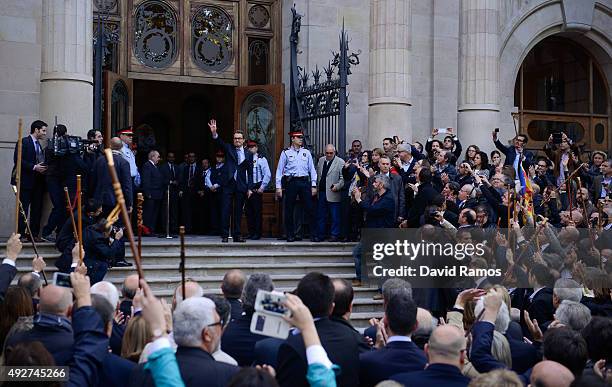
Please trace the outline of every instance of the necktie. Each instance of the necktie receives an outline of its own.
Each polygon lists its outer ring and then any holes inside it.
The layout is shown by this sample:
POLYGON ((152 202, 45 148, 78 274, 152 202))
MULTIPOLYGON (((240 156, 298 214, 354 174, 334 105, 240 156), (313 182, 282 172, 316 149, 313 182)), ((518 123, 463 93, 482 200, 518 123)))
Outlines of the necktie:
POLYGON ((170 164, 171 176, 172 180, 175 180, 175 173, 173 164, 170 164))
POLYGON ((39 164, 42 161, 41 156, 41 148, 40 144, 37 139, 34 144, 35 144, 36 159, 39 164))

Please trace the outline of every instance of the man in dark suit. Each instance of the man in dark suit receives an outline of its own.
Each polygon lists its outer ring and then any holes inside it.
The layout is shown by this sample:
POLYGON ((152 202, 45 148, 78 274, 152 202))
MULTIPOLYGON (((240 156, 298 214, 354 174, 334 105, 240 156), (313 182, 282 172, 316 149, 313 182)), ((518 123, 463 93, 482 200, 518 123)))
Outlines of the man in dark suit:
MULTIPOLYGON (((331 320, 329 317, 333 309, 334 287, 330 278, 323 274, 314 272, 308 274, 301 279, 297 287, 296 294, 309 309, 315 319, 315 326, 322 345, 333 364, 337 364, 342 371, 336 378, 337 386, 359 386, 359 351, 360 339, 354 333, 350 327, 331 320)), ((277 380, 280 386, 303 387, 309 386, 306 376, 308 366, 303 338, 300 333, 293 332, 280 347, 277 357, 278 361, 277 380)))
POLYGON ((243 313, 236 318, 231 320, 223 334, 222 341, 223 351, 232 357, 237 361, 239 366, 250 366, 254 360, 254 348, 257 342, 267 338, 266 336, 255 334, 250 331, 251 320, 254 312, 254 308, 257 292, 259 290, 272 291, 274 286, 270 277, 268 274, 254 273, 249 278, 244 288, 241 299, 243 313))
POLYGON ((406 217, 408 227, 420 227, 420 217, 424 212, 426 207, 432 204, 434 199, 440 194, 436 191, 432 185, 432 174, 429 168, 419 168, 417 175, 417 179, 420 184, 418 187, 418 191, 414 199, 412 207, 410 208, 406 217))
POLYGON ((193 233, 197 219, 194 215, 194 211, 197 201, 197 192, 201 190, 202 179, 198 178, 202 175, 201 167, 197 163, 196 153, 190 152, 188 155, 187 162, 180 173, 179 196, 181 199, 181 217, 187 233, 193 233))
POLYGON ((423 352, 411 341, 410 336, 417 327, 417 307, 414 301, 406 294, 395 294, 386 305, 384 325, 388 338, 384 347, 378 350, 361 354, 359 368, 361 386, 374 386, 381 381, 386 380, 393 375, 404 372, 419 371, 423 369, 427 361, 423 352))
MULTIPOLYGON (((173 320, 173 336, 177 345, 176 358, 182 379, 186 387, 206 386, 215 387, 225 387, 233 376, 239 371, 238 367, 214 360, 212 354, 219 348, 222 330, 220 318, 216 311, 214 301, 204 297, 193 297, 182 301, 174 311, 173 320), (195 327, 198 332, 193 332, 195 327)), ((149 371, 145 371, 144 365, 139 365, 131 375, 129 385, 134 387, 139 386, 155 386, 149 371)))
POLYGON ((602 175, 597 176, 593 179, 592 190, 592 194, 593 202, 596 203, 600 199, 610 196, 610 192, 612 189, 612 159, 608 159, 602 163, 600 168, 602 175))
POLYGON ((211 229, 213 235, 221 235, 222 199, 223 196, 222 187, 227 184, 227 176, 225 162, 225 153, 221 150, 216 151, 216 165, 210 170, 209 177, 206 181, 206 185, 210 191, 211 197, 211 229))
POLYGON ((145 200, 143 206, 143 224, 148 228, 146 235, 154 235, 156 228, 164 192, 163 185, 163 177, 157 165, 159 162, 160 156, 157 151, 153 150, 149 152, 147 163, 143 163, 141 174, 141 186, 145 200))
POLYGON ((224 150, 227 179, 227 183, 222 187, 223 192, 222 201, 222 242, 228 242, 228 237, 231 233, 235 242, 246 242, 241 236, 240 229, 244 205, 247 197, 251 197, 253 186, 253 154, 244 147, 245 138, 243 133, 239 131, 234 132, 232 145, 225 143, 219 136, 217 132, 216 120, 212 119, 208 124, 213 138, 218 147, 224 150), (231 215, 232 230, 230 230, 230 217, 231 215))
MULTIPOLYGON (((40 143, 46 136, 47 124, 40 120, 36 120, 31 125, 31 134, 22 139, 22 150, 20 187, 20 200, 24 209, 30 220, 29 225, 33 235, 26 237, 33 237, 37 242, 41 241, 39 237, 43 198, 45 190, 45 179, 44 174, 47 168, 44 157, 44 153, 40 143)), ((19 233, 25 236, 25 223, 21 216, 19 218, 19 233)), ((16 166, 14 166, 12 175, 11 184, 16 185, 15 176, 16 166)), ((14 153, 14 165, 17 161, 17 144, 14 153)))
POLYGON ((19 234, 14 234, 8 239, 6 249, 7 255, 0 266, 0 302, 3 301, 7 290, 15 276, 17 271, 15 264, 17 258, 22 249, 22 244, 19 238, 19 234))
POLYGON ((463 332, 456 327, 451 325, 442 325, 433 331, 425 347, 424 351, 427 357, 427 366, 424 370, 401 373, 392 376, 391 379, 396 381, 406 386, 435 386, 464 387, 469 384, 470 379, 462 374, 461 370, 466 358, 466 341, 464 337, 463 332))
POLYGON ((399 223, 405 218, 405 191, 402 177, 398 174, 391 173, 391 161, 389 157, 385 155, 382 155, 379 161, 380 174, 388 177, 390 182, 388 190, 392 195, 395 203, 394 218, 394 222, 399 223))
POLYGON ((523 167, 526 171, 534 162, 534 157, 533 153, 524 149, 524 147, 528 141, 527 135, 523 134, 518 135, 513 139, 514 145, 513 147, 503 145, 499 140, 497 132, 493 131, 492 135, 494 143, 497 149, 505 155, 504 165, 514 166, 516 171, 517 162, 516 159, 519 154, 523 154, 523 167))
MULTIPOLYGON (((94 163, 92 179, 93 197, 97 200, 102 203, 102 216, 107 216, 117 204, 111 178, 108 169, 107 161, 105 157, 100 157, 94 163)), ((131 211, 132 205, 132 179, 130 173, 129 164, 122 156, 120 151, 123 145, 121 141, 117 136, 110 139, 110 145, 113 155, 113 159, 117 175, 120 182, 128 211, 131 211)), ((118 222, 122 222, 119 218, 118 222)))
POLYGON ((162 207, 163 209, 163 226, 169 225, 169 232, 174 234, 178 232, 178 198, 180 175, 180 170, 176 163, 174 152, 168 152, 166 158, 166 163, 159 167, 163 180, 164 198, 162 207), (167 197, 168 192, 165 190, 169 190, 169 209, 167 197))
POLYGON ((365 227, 370 228, 392 228, 395 224, 395 202, 391 192, 389 192, 390 180, 388 176, 379 174, 374 177, 372 184, 374 193, 370 201, 362 200, 361 191, 356 188, 353 193, 356 203, 362 208, 366 214, 366 222, 365 227))

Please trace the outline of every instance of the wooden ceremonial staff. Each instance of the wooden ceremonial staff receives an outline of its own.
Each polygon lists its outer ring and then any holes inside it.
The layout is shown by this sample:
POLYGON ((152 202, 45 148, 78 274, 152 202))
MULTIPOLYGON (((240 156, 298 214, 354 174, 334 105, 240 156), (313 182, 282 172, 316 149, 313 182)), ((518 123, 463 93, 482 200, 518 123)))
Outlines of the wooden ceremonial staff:
MULTIPOLYGON (((30 237, 29 239, 30 241, 36 257, 40 257, 36 243, 32 235, 28 220, 22 204, 20 201, 18 201, 20 213, 24 221, 25 225, 25 229, 27 233, 30 237)), ((43 269, 41 272, 46 287, 48 283, 46 275, 43 269)), ((17 194, 17 186, 12 186, 14 193, 17 194)))
POLYGON ((143 210, 142 208, 144 200, 144 197, 142 193, 137 193, 137 224, 138 246, 138 255, 141 256, 142 252, 142 238, 143 218, 143 210))
MULTIPOLYGON (((21 118, 19 118, 18 123, 18 131, 17 152, 16 169, 15 173, 16 195, 15 218, 15 234, 18 234, 19 230, 19 226, 20 204, 21 180, 22 146, 23 124, 21 118)), ((34 236, 30 235, 30 239, 33 240, 34 236)))
POLYGON ((113 186, 117 203, 120 206, 122 219, 125 226, 126 232, 135 262, 138 275, 140 279, 144 279, 144 276, 141 265, 141 258, 138 252, 134 238, 133 231, 131 225, 130 220, 122 190, 115 168, 113 157, 112 150, 107 148, 104 152, 107 160, 107 164, 110 176, 111 176, 113 186))
POLYGON ((181 279, 182 299, 184 300, 186 299, 185 280, 185 263, 186 259, 185 254, 185 243, 184 239, 185 233, 185 227, 181 225, 179 229, 180 243, 180 265, 179 269, 181 273, 181 279))
POLYGON ((79 240, 78 233, 78 232, 75 220, 71 201, 69 196, 69 192, 67 187, 64 187, 65 194, 66 200, 66 208, 70 216, 75 240, 79 240))
POLYGON ((82 265, 83 261, 83 250, 82 245, 83 247, 82 220, 82 206, 81 183, 81 175, 77 175, 76 197, 77 207, 78 236, 79 248, 79 258, 78 267, 82 265))
MULTIPOLYGON (((582 206, 584 215, 584 219, 586 220, 588 230, 591 244, 591 246, 594 250, 594 238, 590 221, 590 219, 588 219, 588 215, 586 210, 585 197, 583 197, 582 200, 582 206)), ((582 186, 580 177, 576 178, 578 184, 578 188, 581 195, 582 195, 582 186)))

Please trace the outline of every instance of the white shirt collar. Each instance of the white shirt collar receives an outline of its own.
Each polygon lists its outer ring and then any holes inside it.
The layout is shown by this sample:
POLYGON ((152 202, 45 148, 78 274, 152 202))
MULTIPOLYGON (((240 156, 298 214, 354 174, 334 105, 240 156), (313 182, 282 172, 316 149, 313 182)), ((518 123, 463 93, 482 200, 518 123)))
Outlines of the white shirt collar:
POLYGON ((399 342, 411 342, 411 338, 408 336, 403 336, 395 335, 393 336, 392 336, 387 339, 387 343, 394 342, 394 341, 399 342))
POLYGON ((544 288, 545 287, 539 287, 541 288, 534 289, 534 291, 530 297, 529 296, 530 301, 533 300, 533 299, 538 292, 544 288))

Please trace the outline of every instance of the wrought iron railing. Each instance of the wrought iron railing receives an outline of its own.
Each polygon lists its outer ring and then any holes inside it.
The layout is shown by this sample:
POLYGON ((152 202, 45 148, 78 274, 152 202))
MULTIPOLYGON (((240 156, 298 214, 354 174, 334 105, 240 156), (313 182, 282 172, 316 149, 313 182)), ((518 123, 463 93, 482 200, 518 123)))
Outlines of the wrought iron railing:
POLYGON ((330 143, 335 145, 340 156, 344 156, 346 149, 346 108, 348 104, 348 96, 347 91, 348 77, 351 73, 350 68, 359 64, 359 57, 361 50, 356 53, 349 54, 349 40, 343 24, 339 39, 339 52, 333 52, 333 57, 323 69, 323 74, 319 69, 318 64, 312 72, 297 65, 298 46, 302 15, 298 14, 294 6, 292 10, 292 31, 290 37, 291 61, 291 75, 290 86, 291 90, 290 109, 291 130, 303 130, 306 145, 316 157, 323 154, 325 146, 330 143))

